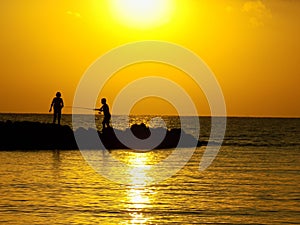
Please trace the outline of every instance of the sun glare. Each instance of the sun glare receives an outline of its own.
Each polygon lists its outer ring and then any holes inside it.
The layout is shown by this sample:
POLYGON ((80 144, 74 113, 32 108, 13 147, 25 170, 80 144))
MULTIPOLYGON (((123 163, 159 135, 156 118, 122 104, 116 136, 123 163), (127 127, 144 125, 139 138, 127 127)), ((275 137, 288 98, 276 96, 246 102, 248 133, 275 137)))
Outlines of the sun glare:
POLYGON ((173 6, 172 5, 171 0, 112 0, 112 11, 114 16, 121 22, 128 26, 140 28, 145 29, 152 27, 161 25, 169 21, 173 10, 172 11, 173 6))

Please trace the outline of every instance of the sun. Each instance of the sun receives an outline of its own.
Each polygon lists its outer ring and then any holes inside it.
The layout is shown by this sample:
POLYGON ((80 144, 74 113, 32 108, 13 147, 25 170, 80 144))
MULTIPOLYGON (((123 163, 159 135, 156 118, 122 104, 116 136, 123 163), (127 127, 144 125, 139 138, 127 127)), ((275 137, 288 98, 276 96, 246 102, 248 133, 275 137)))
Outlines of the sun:
POLYGON ((138 28, 146 29, 157 26, 167 23, 170 19, 173 9, 172 0, 111 0, 111 7, 113 16, 117 18, 119 22, 123 23, 125 25, 138 28))

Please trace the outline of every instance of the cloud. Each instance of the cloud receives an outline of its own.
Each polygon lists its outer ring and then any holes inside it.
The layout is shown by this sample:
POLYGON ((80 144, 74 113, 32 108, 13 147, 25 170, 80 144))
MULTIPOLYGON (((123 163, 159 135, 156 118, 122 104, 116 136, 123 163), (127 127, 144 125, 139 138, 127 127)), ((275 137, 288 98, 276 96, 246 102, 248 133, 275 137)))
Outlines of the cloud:
POLYGON ((264 14, 267 10, 266 6, 261 2, 263 1, 257 0, 255 1, 248 1, 243 4, 243 11, 248 12, 254 12, 260 14, 264 14))
POLYGON ((71 11, 67 11, 66 13, 71 16, 73 16, 79 18, 81 17, 81 14, 78 12, 71 11))
POLYGON ((264 26, 264 21, 268 19, 272 18, 272 14, 270 9, 268 9, 264 3, 260 0, 254 0, 250 1, 246 1, 243 5, 242 8, 242 12, 246 13, 250 18, 249 19, 250 24, 255 27, 262 26, 264 26))

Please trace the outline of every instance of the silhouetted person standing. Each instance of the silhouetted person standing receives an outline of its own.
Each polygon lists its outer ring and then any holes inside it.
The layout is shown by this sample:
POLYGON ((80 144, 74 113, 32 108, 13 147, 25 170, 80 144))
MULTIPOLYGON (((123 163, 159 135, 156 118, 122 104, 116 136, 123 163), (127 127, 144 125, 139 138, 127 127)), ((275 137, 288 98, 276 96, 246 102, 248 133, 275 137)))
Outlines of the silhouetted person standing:
POLYGON ((104 116, 104 118, 102 122, 103 128, 104 129, 106 127, 110 127, 109 122, 110 124, 111 115, 109 111, 109 107, 106 102, 106 99, 104 98, 101 99, 102 107, 98 110, 101 112, 103 112, 104 116))
POLYGON ((60 125, 61 115, 62 108, 64 107, 63 99, 61 98, 61 94, 62 93, 58 92, 56 93, 56 97, 53 98, 50 108, 49 112, 53 111, 52 110, 52 106, 54 110, 53 118, 53 122, 54 124, 56 123, 56 119, 58 120, 58 124, 60 125))

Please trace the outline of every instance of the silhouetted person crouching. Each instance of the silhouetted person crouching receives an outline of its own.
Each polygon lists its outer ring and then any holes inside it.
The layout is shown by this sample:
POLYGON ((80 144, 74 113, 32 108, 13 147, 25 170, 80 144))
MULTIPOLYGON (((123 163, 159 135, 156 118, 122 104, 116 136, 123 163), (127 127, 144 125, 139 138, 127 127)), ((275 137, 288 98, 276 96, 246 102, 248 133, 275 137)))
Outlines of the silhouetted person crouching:
POLYGON ((50 113, 52 110, 52 106, 54 110, 53 117, 53 123, 56 123, 56 119, 58 120, 58 124, 60 125, 61 115, 62 108, 64 107, 63 99, 61 98, 61 94, 62 93, 58 92, 56 93, 56 97, 53 98, 49 111, 50 113))

